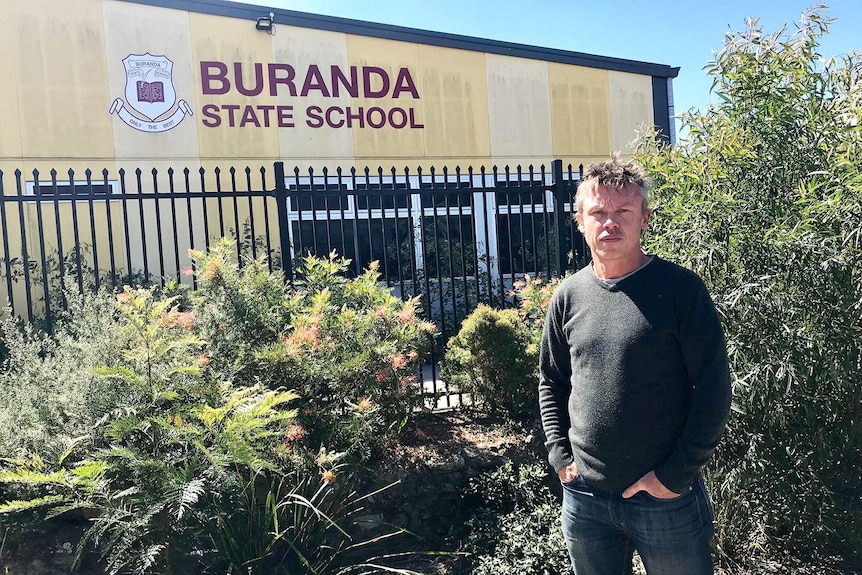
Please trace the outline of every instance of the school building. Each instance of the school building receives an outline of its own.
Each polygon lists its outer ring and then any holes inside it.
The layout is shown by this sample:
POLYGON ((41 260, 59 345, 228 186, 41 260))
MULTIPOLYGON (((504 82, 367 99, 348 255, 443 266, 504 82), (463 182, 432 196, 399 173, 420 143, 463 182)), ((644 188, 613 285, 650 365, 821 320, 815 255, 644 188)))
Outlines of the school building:
POLYGON ((133 273, 172 278, 188 265, 187 248, 203 248, 220 235, 233 235, 255 254, 290 253, 289 260, 306 251, 335 248, 361 263, 383 258, 386 279, 408 293, 433 271, 477 278, 482 271, 502 285, 555 259, 549 241, 563 241, 554 213, 573 210, 553 189, 577 180, 577 166, 607 157, 614 149, 626 153, 638 130, 654 125, 668 141, 674 141, 672 82, 678 67, 214 0, 0 0, 0 178, 3 236, 0 294, 18 310, 43 306, 50 297, 51 274, 61 268, 88 284, 133 273), (433 240, 435 264, 431 267, 427 245, 433 240))

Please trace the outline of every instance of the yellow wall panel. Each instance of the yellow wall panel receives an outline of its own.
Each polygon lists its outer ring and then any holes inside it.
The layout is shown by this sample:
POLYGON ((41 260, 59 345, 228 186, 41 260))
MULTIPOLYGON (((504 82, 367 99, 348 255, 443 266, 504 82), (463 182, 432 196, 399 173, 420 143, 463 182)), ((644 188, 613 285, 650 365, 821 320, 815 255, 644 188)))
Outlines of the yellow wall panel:
POLYGON ((637 137, 637 132, 645 127, 651 127, 653 123, 652 78, 648 76, 621 72, 608 71, 610 92, 609 97, 611 116, 612 145, 614 150, 629 155, 632 151, 628 145, 637 137))
POLYGON ((69 2, 65 0, 42 0, 35 14, 31 2, 4 2, 10 19, 3 22, 4 35, 9 34, 17 47, 15 51, 22 146, 24 157, 69 158, 110 158, 114 156, 111 122, 104 104, 110 101, 105 59, 103 20, 100 2, 69 2))
MULTIPOLYGON (((408 92, 401 92, 397 98, 391 98, 395 86, 390 86, 389 96, 378 98, 353 98, 351 104, 353 114, 358 112, 361 107, 366 114, 372 108, 380 108, 387 112, 399 107, 408 115, 412 112, 413 123, 408 116, 406 126, 398 129, 387 124, 379 129, 367 126, 353 129, 355 157, 357 165, 374 164, 382 160, 399 162, 404 158, 425 157, 423 128, 413 127, 425 124, 421 90, 418 51, 417 44, 348 35, 347 40, 349 63, 358 67, 367 66, 382 68, 390 79, 390 83, 394 84, 402 68, 408 68, 420 99, 416 99, 408 92)), ((372 85, 378 89, 382 89, 382 81, 378 77, 372 85)), ((400 115, 396 120, 401 123, 400 115)), ((376 115, 374 121, 379 121, 376 115)))
POLYGON ((547 161, 552 151, 551 123, 548 63, 544 62, 489 54, 485 56, 490 117, 491 152, 496 160, 506 163, 537 160, 547 161))
MULTIPOLYGON (((146 75, 152 80, 160 80, 173 86, 175 95, 173 106, 169 101, 156 111, 168 108, 165 112, 149 120, 172 118, 179 123, 158 132, 149 132, 136 129, 123 122, 117 113, 111 116, 116 154, 119 159, 136 158, 157 160, 166 159, 197 163, 199 154, 197 132, 200 119, 195 111, 191 117, 182 111, 184 101, 190 108, 194 105, 196 91, 189 34, 189 17, 188 12, 106 0, 103 5, 107 55, 108 75, 110 82, 111 102, 92 102, 94 112, 103 113, 118 98, 127 109, 136 107, 135 101, 130 101, 126 93, 127 81, 133 86, 139 76, 128 76, 123 62, 128 56, 147 54, 165 57, 172 62, 171 78, 155 77, 150 70, 146 75)), ((143 113, 132 111, 136 119, 149 123, 143 113)), ((133 75, 136 71, 134 66, 130 66, 133 75)))
POLYGON ((549 63, 551 98, 551 122, 553 133, 553 153, 554 157, 579 163, 607 157, 611 151, 611 137, 608 71, 604 70, 553 63, 549 63))
POLYGON ((353 152, 353 130, 345 126, 334 128, 326 124, 317 126, 318 122, 307 123, 307 111, 309 106, 315 106, 320 110, 318 117, 324 117, 330 107, 344 108, 351 105, 350 95, 344 92, 341 84, 338 97, 332 95, 332 65, 349 77, 346 34, 277 25, 277 33, 273 38, 274 62, 293 66, 297 76, 295 83, 297 95, 292 97, 287 86, 279 85, 277 99, 278 105, 294 107, 295 126, 290 128, 280 128, 278 132, 282 158, 296 158, 305 165, 310 160, 325 158, 338 164, 352 162, 353 152), (309 91, 305 98, 301 96, 303 83, 308 70, 311 65, 317 66, 327 88, 328 97, 320 90, 309 91))
MULTIPOLYGON (((21 134, 19 124, 19 109, 18 92, 14 88, 18 84, 16 68, 17 58, 12 34, 4 33, 0 35, 0 78, 3 78, 3 86, 0 90, 0 161, 4 158, 19 158, 22 154, 21 134)), ((12 20, 13 10, 13 2, 4 1, 0 3, 0 22, 7 22, 12 20)))
POLYGON ((425 154, 431 160, 447 163, 462 162, 465 157, 490 157, 490 144, 488 102, 485 72, 485 59, 482 53, 423 45, 418 45, 418 52, 422 75, 420 93, 422 98, 424 118, 425 154))
MULTIPOLYGON (((207 117, 198 117, 199 150, 202 158, 216 159, 254 160, 258 161, 276 159, 279 153, 278 129, 266 128, 264 114, 257 106, 276 106, 276 98, 270 95, 266 82, 266 65, 273 57, 272 36, 256 30, 252 21, 189 13, 192 48, 192 60, 197 66, 200 61, 220 62, 227 65, 228 92, 224 94, 203 94, 202 74, 200 69, 195 70, 197 104, 194 108, 196 113, 207 105, 218 106, 219 126, 206 127, 207 117), (235 73, 235 62, 241 65, 241 82, 244 89, 253 91, 262 84, 260 96, 246 96, 237 91, 238 82, 235 73), (256 63, 262 64, 260 76, 256 74, 256 63), (233 112, 225 106, 239 106, 233 112)), ((212 81, 212 85, 217 88, 221 86, 220 82, 212 81)))

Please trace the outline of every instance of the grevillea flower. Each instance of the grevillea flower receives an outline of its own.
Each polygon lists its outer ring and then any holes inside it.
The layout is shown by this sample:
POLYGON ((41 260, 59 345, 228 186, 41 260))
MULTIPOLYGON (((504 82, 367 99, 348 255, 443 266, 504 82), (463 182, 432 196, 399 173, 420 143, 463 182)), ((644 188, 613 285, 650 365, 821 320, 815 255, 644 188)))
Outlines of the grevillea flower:
POLYGON ((194 325, 194 312, 188 311, 190 312, 181 312, 176 315, 176 324, 185 329, 191 329, 194 325))
POLYGON ((199 354, 196 360, 196 364, 200 367, 203 368, 207 366, 211 363, 211 358, 204 354, 199 354))
POLYGON ((305 326, 297 329, 293 336, 296 341, 309 344, 314 349, 316 349, 319 342, 319 335, 318 328, 313 326, 305 326))
POLYGON ((377 373, 377 374, 375 378, 376 382, 379 383, 385 383, 389 378, 389 371, 388 369, 384 369, 377 373))
POLYGON ((135 297, 128 291, 124 291, 117 294, 116 298, 118 303, 125 304, 131 303, 135 297))
POLYGON ((415 361, 419 358, 419 354, 417 350, 413 349, 408 352, 407 356, 410 361, 415 361))
POLYGON ((302 439, 306 434, 305 430, 302 425, 296 424, 288 427, 285 433, 285 439, 287 443, 295 442, 302 439))
POLYGON ((334 482, 337 476, 336 472, 330 470, 326 470, 321 472, 321 476, 325 484, 329 484, 334 482))
POLYGON ((402 309, 398 314, 398 320, 405 324, 409 323, 413 320, 415 316, 415 312, 414 308, 410 305, 405 305, 402 309))
POLYGON ((169 327, 175 323, 175 316, 170 313, 163 315, 159 317, 159 322, 162 327, 169 327))
POLYGON ((386 307, 382 306, 378 306, 374 311, 374 316, 378 318, 382 318, 386 317, 388 311, 386 307))
POLYGON ((182 268, 182 275, 187 276, 192 276, 194 273, 193 268, 190 266, 182 268))
POLYGON ((373 408, 373 403, 370 399, 366 398, 361 398, 356 402, 356 407, 357 411, 361 412, 367 412, 373 408))
POLYGON ((410 386, 415 385, 418 380, 417 376, 415 374, 406 376, 399 378, 398 385, 399 383, 399 390, 402 392, 406 391, 410 386))
POLYGON ((222 262, 216 259, 211 259, 213 260, 208 261, 204 267, 202 274, 201 274, 204 279, 208 281, 213 281, 220 275, 222 267, 222 262))
POLYGON ((400 353, 392 358, 391 363, 393 369, 400 369, 406 367, 409 363, 407 358, 404 354, 400 353))

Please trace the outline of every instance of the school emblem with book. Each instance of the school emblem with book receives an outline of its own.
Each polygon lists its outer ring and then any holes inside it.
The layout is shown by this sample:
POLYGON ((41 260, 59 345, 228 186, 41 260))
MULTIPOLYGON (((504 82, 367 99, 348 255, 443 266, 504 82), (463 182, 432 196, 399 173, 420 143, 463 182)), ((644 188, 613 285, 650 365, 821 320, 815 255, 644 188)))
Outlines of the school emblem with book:
POLYGON ((116 97, 109 110, 110 114, 115 114, 127 125, 140 131, 154 133, 167 131, 179 125, 185 117, 193 115, 192 109, 186 101, 181 99, 177 103, 177 95, 172 80, 173 62, 164 55, 155 56, 145 52, 145 54, 129 54, 123 61, 126 74, 125 100, 116 97))

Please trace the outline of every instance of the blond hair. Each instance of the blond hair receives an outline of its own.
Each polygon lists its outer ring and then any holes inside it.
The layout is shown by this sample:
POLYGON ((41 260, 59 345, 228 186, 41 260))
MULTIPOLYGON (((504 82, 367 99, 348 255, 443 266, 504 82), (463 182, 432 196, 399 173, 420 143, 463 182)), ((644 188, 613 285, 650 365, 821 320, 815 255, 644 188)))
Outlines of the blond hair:
POLYGON ((636 186, 642 199, 642 206, 645 213, 649 208, 649 181, 643 169, 631 162, 626 162, 619 157, 619 152, 614 152, 609 160, 598 163, 593 163, 584 171, 584 175, 578 186, 575 199, 579 210, 582 203, 584 194, 589 191, 593 191, 598 185, 619 190, 625 189, 631 186, 636 186))

